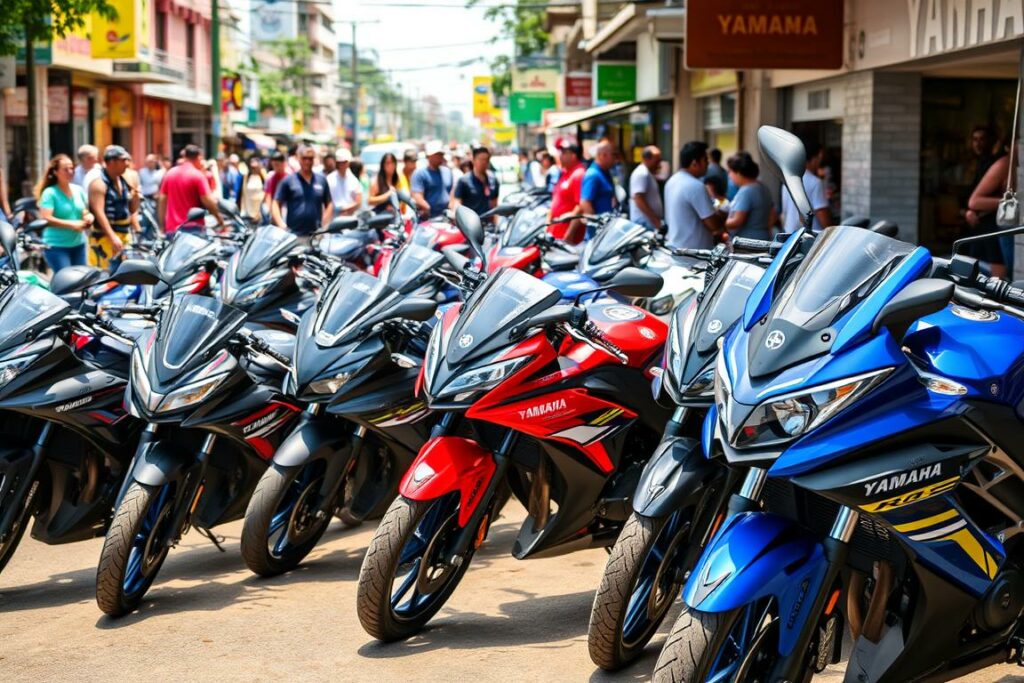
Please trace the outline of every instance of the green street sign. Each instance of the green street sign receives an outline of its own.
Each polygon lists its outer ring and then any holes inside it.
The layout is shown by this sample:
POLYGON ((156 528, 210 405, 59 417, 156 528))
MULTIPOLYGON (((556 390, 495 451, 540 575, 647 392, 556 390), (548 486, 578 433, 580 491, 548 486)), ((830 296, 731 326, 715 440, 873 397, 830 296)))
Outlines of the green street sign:
POLYGON ((538 124, 542 122, 542 115, 544 110, 556 108, 556 94, 552 92, 512 92, 509 97, 509 119, 511 123, 520 124, 538 124))
MULTIPOLYGON (((34 42, 33 51, 34 64, 37 66, 47 66, 52 64, 52 43, 48 41, 46 42, 34 42)), ((24 65, 26 54, 24 46, 24 40, 22 40, 16 51, 16 60, 19 65, 24 65)))
POLYGON ((636 100, 636 65, 619 63, 595 63, 595 103, 601 105, 613 103, 630 102, 636 100))

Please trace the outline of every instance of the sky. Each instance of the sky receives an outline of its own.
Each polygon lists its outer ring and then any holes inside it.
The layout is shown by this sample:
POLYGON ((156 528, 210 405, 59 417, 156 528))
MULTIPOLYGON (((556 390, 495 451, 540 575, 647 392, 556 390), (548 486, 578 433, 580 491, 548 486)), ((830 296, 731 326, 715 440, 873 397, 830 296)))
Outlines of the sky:
MULTIPOLYGON (((392 70, 392 81, 401 84, 404 95, 435 95, 444 109, 461 111, 466 122, 472 119, 472 76, 489 74, 488 62, 496 55, 513 51, 511 41, 505 40, 491 45, 485 42, 497 34, 497 25, 483 18, 484 9, 465 9, 458 0, 335 0, 336 19, 378 20, 378 23, 360 25, 357 29, 358 50, 377 49, 381 68, 392 70), (484 58, 480 62, 462 68, 442 67, 416 71, 401 71, 410 67, 417 68, 459 62, 474 58, 484 58), (409 5, 401 7, 385 6, 388 2, 409 5)), ((350 41, 350 26, 339 23, 335 26, 340 41, 350 41)))

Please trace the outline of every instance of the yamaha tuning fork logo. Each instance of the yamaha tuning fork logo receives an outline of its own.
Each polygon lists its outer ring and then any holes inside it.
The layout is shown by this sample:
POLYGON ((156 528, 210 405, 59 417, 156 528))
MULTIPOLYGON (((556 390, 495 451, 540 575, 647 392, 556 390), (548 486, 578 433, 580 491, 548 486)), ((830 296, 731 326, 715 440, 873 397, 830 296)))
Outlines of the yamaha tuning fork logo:
POLYGON ((473 343, 474 339, 471 334, 463 334, 458 340, 458 346, 464 349, 468 347, 473 343))
POLYGON ((778 330, 774 330, 769 333, 765 341, 766 348, 770 350, 776 350, 780 348, 784 345, 786 338, 784 333, 778 330))

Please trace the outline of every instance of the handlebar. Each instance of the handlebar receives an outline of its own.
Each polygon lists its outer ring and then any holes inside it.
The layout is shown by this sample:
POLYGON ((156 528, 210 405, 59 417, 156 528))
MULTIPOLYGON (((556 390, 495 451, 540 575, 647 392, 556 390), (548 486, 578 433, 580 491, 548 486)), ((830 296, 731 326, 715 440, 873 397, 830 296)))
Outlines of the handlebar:
POLYGON ((291 360, 286 356, 277 352, 265 342, 250 331, 243 328, 238 334, 242 343, 246 348, 269 357, 286 368, 291 368, 291 360))

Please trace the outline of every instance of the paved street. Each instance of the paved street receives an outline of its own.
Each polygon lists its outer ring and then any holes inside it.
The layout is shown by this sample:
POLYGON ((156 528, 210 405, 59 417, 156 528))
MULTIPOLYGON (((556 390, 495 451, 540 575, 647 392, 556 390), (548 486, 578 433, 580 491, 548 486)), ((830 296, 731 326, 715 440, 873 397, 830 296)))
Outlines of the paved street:
MULTIPOLYGON (((516 507, 508 519, 500 521, 451 602, 426 633, 406 643, 383 646, 368 639, 353 613, 357 577, 364 550, 372 534, 372 525, 347 534, 336 524, 302 569, 273 580, 259 580, 245 571, 238 555, 239 522, 225 527, 227 553, 221 553, 194 532, 168 560, 158 582, 140 611, 116 622, 100 615, 93 598, 93 580, 100 539, 55 548, 26 540, 0 579, 0 676, 4 681, 97 680, 291 680, 444 681, 478 679, 513 681, 646 680, 658 652, 654 646, 641 664, 614 677, 595 670, 586 653, 586 630, 593 593, 604 564, 605 552, 591 551, 560 558, 517 563, 507 553, 523 513, 516 507)), ((1023 680, 1012 667, 1001 667, 970 677, 976 682, 1023 680)), ((842 680, 837 670, 821 680, 842 680)))

